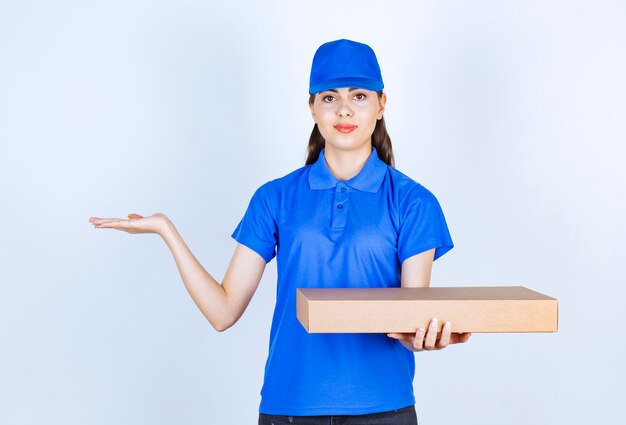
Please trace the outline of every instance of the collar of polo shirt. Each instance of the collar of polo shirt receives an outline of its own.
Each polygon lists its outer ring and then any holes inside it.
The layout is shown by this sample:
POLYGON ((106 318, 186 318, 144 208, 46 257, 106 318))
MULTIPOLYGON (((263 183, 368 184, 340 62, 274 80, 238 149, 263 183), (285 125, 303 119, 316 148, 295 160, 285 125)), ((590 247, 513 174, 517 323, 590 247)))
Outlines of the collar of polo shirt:
MULTIPOLYGON (((387 164, 378 158, 376 147, 372 147, 372 153, 363 167, 358 174, 350 179, 342 182, 355 189, 373 193, 377 192, 381 185, 387 170, 387 164)), ((331 172, 326 162, 324 155, 324 147, 321 151, 317 160, 311 167, 308 178, 309 184, 311 190, 320 190, 333 188, 342 181, 336 178, 331 172)))

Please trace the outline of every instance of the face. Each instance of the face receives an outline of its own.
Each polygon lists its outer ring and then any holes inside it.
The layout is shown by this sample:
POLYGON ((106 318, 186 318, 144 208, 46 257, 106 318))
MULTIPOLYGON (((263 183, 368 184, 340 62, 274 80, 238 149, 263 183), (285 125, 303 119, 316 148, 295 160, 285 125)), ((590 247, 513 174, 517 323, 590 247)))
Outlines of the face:
POLYGON ((324 91, 316 94, 313 104, 310 104, 311 113, 327 146, 343 150, 352 150, 367 144, 371 144, 371 137, 377 121, 382 118, 386 101, 386 96, 384 92, 379 101, 377 92, 358 88, 339 88, 324 91))

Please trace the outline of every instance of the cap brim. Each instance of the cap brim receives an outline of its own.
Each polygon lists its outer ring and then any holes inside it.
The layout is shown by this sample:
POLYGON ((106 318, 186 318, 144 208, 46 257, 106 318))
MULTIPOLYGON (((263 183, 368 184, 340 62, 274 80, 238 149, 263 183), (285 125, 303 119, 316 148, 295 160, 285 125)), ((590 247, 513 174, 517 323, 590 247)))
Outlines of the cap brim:
POLYGON ((384 85, 382 81, 370 79, 371 78, 349 77, 347 78, 340 78, 322 82, 314 85, 311 85, 309 89, 309 94, 315 94, 329 89, 346 88, 360 88, 377 92, 383 89, 384 85))

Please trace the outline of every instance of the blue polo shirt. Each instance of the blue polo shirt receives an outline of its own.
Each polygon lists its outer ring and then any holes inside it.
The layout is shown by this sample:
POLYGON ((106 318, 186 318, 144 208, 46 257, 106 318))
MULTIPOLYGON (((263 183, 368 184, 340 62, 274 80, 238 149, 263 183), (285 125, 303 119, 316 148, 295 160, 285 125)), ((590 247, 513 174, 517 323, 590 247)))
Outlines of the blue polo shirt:
POLYGON ((285 415, 358 415, 397 409, 413 404, 414 353, 384 334, 308 334, 298 320, 296 314, 296 288, 353 287, 399 287, 401 283, 401 264, 405 259, 435 247, 435 260, 451 249, 453 245, 441 207, 434 195, 423 186, 382 161, 373 147, 370 157, 359 173, 349 180, 341 181, 330 172, 322 150, 316 162, 260 186, 255 192, 242 219, 231 237, 255 251, 269 263, 276 255, 278 277, 275 308, 271 325, 269 345, 259 411, 266 414, 285 415))

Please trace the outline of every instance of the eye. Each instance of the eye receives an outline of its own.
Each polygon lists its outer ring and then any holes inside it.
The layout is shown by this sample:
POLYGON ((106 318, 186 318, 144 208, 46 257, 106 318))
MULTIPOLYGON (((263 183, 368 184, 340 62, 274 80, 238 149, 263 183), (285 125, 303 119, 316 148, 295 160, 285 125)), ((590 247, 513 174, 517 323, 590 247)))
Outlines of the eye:
POLYGON ((325 102, 327 102, 327 100, 325 99, 329 98, 333 98, 335 97, 331 95, 327 95, 325 96, 321 99, 325 102))
POLYGON ((358 93, 354 96, 356 97, 361 96, 361 98, 356 99, 358 100, 364 100, 367 96, 363 93, 358 93))

